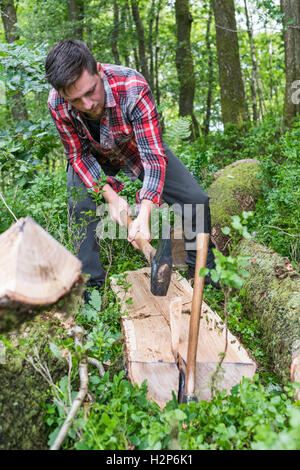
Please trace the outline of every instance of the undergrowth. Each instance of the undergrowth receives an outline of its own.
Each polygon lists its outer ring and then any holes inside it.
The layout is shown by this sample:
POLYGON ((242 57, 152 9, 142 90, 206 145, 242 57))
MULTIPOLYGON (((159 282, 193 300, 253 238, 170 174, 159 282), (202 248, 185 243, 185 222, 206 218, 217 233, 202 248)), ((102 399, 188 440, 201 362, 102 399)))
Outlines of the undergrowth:
MULTIPOLYGON (((228 323, 230 331, 239 338, 259 365, 258 372, 253 381, 245 379, 228 393, 218 391, 210 402, 201 401, 188 405, 179 405, 174 397, 163 410, 146 398, 147 386, 133 387, 126 378, 124 371, 122 336, 120 322, 120 305, 107 285, 101 296, 93 291, 91 302, 77 316, 76 321, 85 328, 85 353, 102 362, 107 370, 104 377, 100 377, 96 369, 90 368, 88 399, 75 421, 63 445, 63 449, 300 449, 300 403, 293 400, 295 390, 292 385, 283 386, 265 367, 265 357, 256 323, 244 318, 241 298, 233 290, 230 297, 228 323)), ((297 123, 290 131, 284 131, 274 119, 269 118, 257 127, 247 128, 242 132, 230 125, 225 131, 212 134, 205 140, 201 138, 192 144, 177 142, 176 152, 205 189, 211 183, 213 172, 238 159, 255 158, 260 161, 263 184, 263 197, 258 203, 249 227, 259 241, 267 244, 284 256, 289 257, 295 264, 299 263, 299 201, 300 197, 299 152, 300 127, 297 123)), ((2 192, 17 217, 30 215, 66 247, 71 249, 73 240, 67 218, 66 174, 64 166, 57 165, 54 171, 45 170, 45 166, 30 164, 22 154, 20 159, 8 158, 3 153, 0 160, 2 177, 8 178, 9 184, 3 183, 2 192)), ((126 241, 116 240, 102 243, 102 258, 111 276, 144 266, 145 261, 126 241)), ((65 412, 58 404, 45 404, 49 429, 49 446, 53 441, 65 418, 65 412)), ((61 351, 68 348, 74 356, 71 385, 73 397, 78 387, 78 377, 76 369, 80 356, 76 355, 72 338, 59 339, 52 351, 62 360, 61 351)), ((224 294, 206 286, 205 299, 210 307, 222 316, 224 308, 224 294)), ((1 207, 0 233, 5 231, 13 221, 11 214, 1 207)), ((130 201, 134 201, 138 182, 134 185, 127 185, 124 193, 130 201)), ((67 402, 69 393, 66 376, 57 384, 67 402)), ((14 156, 12 142, 9 155, 14 156)), ((127 283, 124 277, 120 282, 127 283)))

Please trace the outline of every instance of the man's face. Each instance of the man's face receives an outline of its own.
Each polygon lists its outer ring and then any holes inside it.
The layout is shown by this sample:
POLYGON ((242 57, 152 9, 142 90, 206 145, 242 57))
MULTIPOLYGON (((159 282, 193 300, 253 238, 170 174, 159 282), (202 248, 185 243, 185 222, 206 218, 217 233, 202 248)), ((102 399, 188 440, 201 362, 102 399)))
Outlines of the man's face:
POLYGON ((91 74, 85 70, 75 83, 69 86, 64 92, 60 92, 63 97, 73 106, 79 111, 85 113, 90 119, 97 120, 102 116, 104 109, 105 97, 103 81, 103 71, 100 63, 97 63, 97 67, 98 73, 94 75, 91 74))

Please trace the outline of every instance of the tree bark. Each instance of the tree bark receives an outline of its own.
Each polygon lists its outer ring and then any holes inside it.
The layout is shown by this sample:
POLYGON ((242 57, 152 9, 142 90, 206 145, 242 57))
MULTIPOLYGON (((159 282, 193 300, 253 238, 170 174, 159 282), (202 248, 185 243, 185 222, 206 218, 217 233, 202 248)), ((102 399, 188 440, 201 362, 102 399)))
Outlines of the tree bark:
MULTIPOLYGON (((19 39, 19 34, 16 27, 17 21, 17 14, 16 9, 14 4, 14 0, 1 0, 0 5, 1 15, 4 28, 5 38, 8 43, 12 43, 19 39)), ((8 104, 8 108, 12 114, 14 121, 19 122, 17 121, 28 120, 28 115, 26 107, 26 103, 24 95, 19 91, 15 92, 10 98, 10 94, 6 88, 6 94, 8 98, 8 102, 11 98, 11 103, 8 104)))
MULTIPOLYGON (((126 3, 121 6, 120 13, 121 20, 120 25, 120 31, 121 37, 124 37, 126 29, 130 28, 131 27, 130 18, 129 5, 127 1, 126 3), (128 17, 128 11, 129 13, 129 20, 128 17)), ((123 42, 119 45, 119 52, 122 57, 124 57, 124 62, 126 67, 130 67, 130 61, 127 41, 125 42, 127 43, 123 42)))
POLYGON ((256 202, 261 195, 261 187, 262 183, 258 176, 260 169, 258 160, 246 159, 235 162, 216 174, 217 178, 207 189, 207 193, 211 199, 210 200, 212 231, 212 238, 220 252, 227 253, 230 237, 224 234, 221 229, 226 226, 230 226, 232 216, 240 214, 243 210, 246 211, 254 210, 256 202))
POLYGON ((212 15, 213 13, 211 5, 210 5, 208 18, 207 23, 206 35, 205 40, 208 57, 208 86, 206 102, 206 113, 203 125, 203 131, 205 135, 209 134, 210 121, 211 113, 212 98, 213 90, 213 60, 211 48, 210 27, 211 29, 212 15))
POLYGON ((135 24, 138 37, 138 46, 140 70, 143 75, 149 84, 150 82, 150 77, 147 60, 146 55, 146 46, 144 26, 142 20, 140 16, 138 4, 138 0, 131 0, 131 6, 133 19, 135 24))
POLYGON ((284 31, 283 32, 284 37, 285 59, 285 67, 286 81, 285 98, 283 115, 285 124, 290 125, 292 120, 300 111, 300 100, 299 91, 300 69, 300 2, 297 0, 281 0, 281 11, 284 15, 283 20, 284 31))
POLYGON ((219 78, 221 97, 222 118, 224 126, 229 122, 241 127, 246 117, 246 113, 245 94, 240 63, 239 50, 235 13, 234 0, 212 0, 212 4, 214 12, 216 31, 216 40, 219 71, 219 78))
MULTIPOLYGON (((161 0, 158 0, 157 8, 156 12, 155 21, 155 92, 156 102, 159 107, 160 103, 160 95, 159 76, 159 45, 158 41, 159 31, 159 23, 161 7, 161 0)), ((162 128, 163 130, 163 125, 162 128)))
POLYGON ((252 320, 256 320, 262 334, 261 337, 262 345, 266 351, 269 362, 275 373, 279 375, 284 382, 294 381, 297 374, 299 378, 300 356, 300 277, 293 269, 287 258, 282 257, 265 246, 251 240, 243 240, 237 248, 237 254, 250 256, 250 265, 247 269, 251 276, 246 278, 243 287, 243 295, 242 299, 243 309, 252 320))
POLYGON ((268 62, 269 68, 268 72, 269 76, 269 86, 270 98, 270 102, 273 109, 273 95, 275 94, 274 90, 273 73, 273 61, 272 54, 273 52, 272 43, 269 37, 266 26, 265 28, 265 35, 267 43, 268 51, 268 62))
POLYGON ((191 131, 191 138, 193 139, 199 135, 199 128, 197 120, 194 114, 194 103, 195 85, 194 64, 191 49, 190 37, 191 33, 191 26, 193 19, 189 9, 189 0, 176 0, 175 6, 177 33, 176 64, 179 82, 179 112, 180 116, 190 116, 192 121, 191 131))
POLYGON ((71 26, 72 34, 72 38, 82 40, 83 38, 84 22, 83 24, 84 16, 84 1, 82 0, 67 0, 68 12, 68 18, 71 23, 72 27, 71 26))
POLYGON ((247 1, 248 0, 244 0, 245 12, 246 16, 247 30, 249 39, 251 55, 252 67, 251 82, 251 86, 253 105, 253 119, 255 123, 257 120, 261 119, 264 113, 263 110, 263 98, 261 84, 259 77, 259 74, 257 62, 255 45, 252 26, 248 10, 247 1), (258 94, 259 108, 257 102, 257 96, 258 94))
POLYGON ((119 9, 118 0, 114 0, 114 23, 111 37, 112 53, 113 51, 114 60, 116 64, 120 64, 120 60, 118 48, 119 27, 119 9))

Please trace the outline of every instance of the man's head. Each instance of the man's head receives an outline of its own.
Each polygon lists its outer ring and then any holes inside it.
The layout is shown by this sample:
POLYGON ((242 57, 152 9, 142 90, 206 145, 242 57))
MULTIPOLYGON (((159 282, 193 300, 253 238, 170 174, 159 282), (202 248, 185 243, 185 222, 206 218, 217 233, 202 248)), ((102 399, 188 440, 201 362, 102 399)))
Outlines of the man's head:
POLYGON ((97 62, 86 45, 80 41, 76 40, 66 40, 60 42, 52 48, 48 54, 46 61, 46 79, 59 93, 77 109, 82 112, 87 114, 91 119, 98 119, 102 115, 104 106, 105 98, 103 83, 103 71, 100 63, 97 62))

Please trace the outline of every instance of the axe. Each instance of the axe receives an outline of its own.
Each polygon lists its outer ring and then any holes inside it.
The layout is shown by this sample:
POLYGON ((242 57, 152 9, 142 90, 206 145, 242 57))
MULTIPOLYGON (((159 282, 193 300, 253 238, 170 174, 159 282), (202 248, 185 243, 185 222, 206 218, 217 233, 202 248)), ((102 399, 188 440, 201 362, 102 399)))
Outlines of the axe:
MULTIPOLYGON (((172 263, 171 240, 169 236, 167 239, 160 239, 157 250, 138 232, 135 237, 135 241, 151 266, 151 285, 150 289, 152 294, 156 296, 166 296, 171 279, 172 269, 172 263)), ((129 229, 133 221, 131 217, 123 210, 121 214, 121 219, 125 226, 129 229)))

